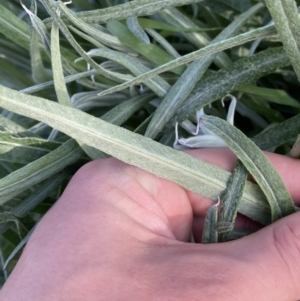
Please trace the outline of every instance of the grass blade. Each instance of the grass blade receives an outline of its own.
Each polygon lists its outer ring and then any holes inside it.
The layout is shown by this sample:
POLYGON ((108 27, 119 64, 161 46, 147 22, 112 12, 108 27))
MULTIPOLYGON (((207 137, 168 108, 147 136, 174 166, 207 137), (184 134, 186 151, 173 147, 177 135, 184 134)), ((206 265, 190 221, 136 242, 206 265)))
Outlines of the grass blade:
POLYGON ((226 189, 224 193, 221 197, 221 207, 220 212, 218 218, 218 228, 219 230, 218 241, 222 242, 229 241, 231 238, 234 226, 235 221, 240 203, 242 199, 242 196, 246 182, 248 173, 245 167, 239 159, 231 176, 228 181, 226 189))
POLYGON ((0 32, 5 36, 13 41, 22 47, 28 50, 29 50, 30 38, 30 30, 28 24, 23 21, 11 12, 12 11, 7 10, 4 6, 0 5, 0 32))
POLYGON ((242 162, 264 192, 271 207, 272 221, 276 221, 276 220, 294 212, 295 210, 293 202, 282 180, 275 169, 257 146, 241 132, 236 128, 225 121, 219 118, 211 116, 202 116, 200 119, 205 126, 223 140, 242 162))
POLYGON ((57 25, 53 21, 51 32, 51 61, 53 73, 54 86, 57 98, 59 102, 60 103, 67 106, 72 105, 70 99, 65 82, 62 65, 60 48, 59 37, 59 29, 57 25))
MULTIPOLYGON (((59 187, 66 178, 68 174, 64 173, 60 173, 50 177, 46 180, 32 193, 27 197, 21 201, 18 205, 11 209, 10 213, 17 217, 24 217, 39 204, 45 200, 55 189, 59 187)), ((12 221, 4 224, 0 224, 0 235, 4 233, 8 229, 12 226, 12 221)))
MULTIPOLYGON (((150 2, 147 0, 136 0, 120 5, 113 6, 105 9, 101 9, 90 11, 79 12, 75 15, 79 18, 87 23, 105 23, 112 20, 122 20, 127 18, 131 16, 140 16, 151 15, 163 9, 168 7, 186 5, 191 3, 203 1, 204 0, 153 0, 150 2)), ((52 19, 48 17, 44 22, 46 26, 51 27, 52 19)), ((70 24, 63 15, 62 20, 68 25, 70 24)))
POLYGON ((93 60, 89 57, 80 45, 75 39, 70 32, 67 27, 62 21, 60 17, 53 7, 52 6, 50 2, 50 0, 40 0, 49 13, 55 21, 55 22, 59 27, 62 32, 68 40, 70 43, 83 59, 89 64, 100 74, 110 79, 118 82, 122 82, 131 79, 131 76, 128 76, 113 72, 108 71, 101 67, 93 60))
POLYGON ((6 202, 23 191, 42 181, 62 170, 67 166, 78 160, 83 154, 83 152, 78 145, 74 140, 71 139, 53 151, 39 159, 29 164, 24 167, 13 172, 8 175, 0 180, 0 206, 6 202))
POLYGON ((287 94, 284 90, 266 88, 253 86, 244 86, 237 89, 241 92, 259 96, 264 98, 264 99, 274 103, 293 107, 298 108, 300 108, 300 106, 299 102, 294 99, 287 94))
MULTIPOLYGON (((56 129, 63 132, 72 137, 113 156, 127 163, 141 168, 163 178, 166 178, 190 190, 210 198, 216 199, 217 197, 225 187, 230 173, 170 148, 162 145, 150 139, 113 125, 73 108, 64 106, 44 99, 19 93, 0 85, 0 105, 4 108, 44 122, 56 129)), ((254 220, 260 219, 261 223, 267 223, 269 220, 268 210, 261 215, 261 211, 265 211, 266 206, 264 198, 260 191, 252 183, 247 183, 243 199, 246 203, 244 208, 249 205, 253 210, 248 212, 254 220)), ((59 153, 59 148, 53 152, 59 153)))
MULTIPOLYGON (((90 56, 97 56, 104 57, 108 59, 116 62, 122 65, 131 71, 133 74, 138 75, 145 73, 150 70, 136 59, 128 55, 111 50, 107 49, 94 49, 88 52, 90 56)), ((161 77, 157 76, 157 77, 145 81, 145 85, 146 85, 156 94, 160 97, 164 96, 170 88, 170 85, 161 77)), ((100 91, 99 96, 103 95, 100 91)))
POLYGON ((19 138, 9 133, 3 132, 0 131, 0 161, 12 162, 26 164, 30 163, 35 160, 47 154, 61 145, 60 143, 52 142, 43 139, 31 137, 25 138, 26 137, 19 138))
MULTIPOLYGON (((205 26, 205 25, 197 20, 197 23, 196 23, 183 13, 176 8, 168 8, 158 14, 172 25, 177 27, 181 27, 185 29, 198 28, 205 26)), ((205 46, 210 43, 211 39, 209 35, 204 32, 193 32, 189 33, 183 32, 180 34, 183 35, 188 42, 196 46, 196 48, 201 48, 205 46)), ((232 63, 228 55, 224 53, 220 53, 216 58, 215 63, 220 68, 226 67, 232 63)))
POLYGON ((96 40, 110 47, 120 50, 127 50, 123 48, 125 46, 121 43, 119 39, 111 35, 101 31, 83 21, 79 18, 77 17, 75 13, 68 9, 64 3, 60 2, 58 2, 58 6, 67 18, 77 27, 82 31, 83 31, 96 40))
POLYGON ((299 32, 300 26, 300 21, 296 4, 295 0, 265 0, 266 4, 272 16, 274 23, 279 35, 280 39, 287 54, 297 75, 299 82, 300 80, 300 36, 299 32))
POLYGON ((126 19, 126 24, 128 28, 138 39, 144 43, 149 44, 150 44, 150 40, 147 34, 140 25, 138 20, 137 16, 131 16, 126 19))
MULTIPOLYGON (((128 30, 128 28, 118 21, 110 21, 107 25, 107 29, 121 41, 125 45, 129 47, 133 50, 141 54, 146 58, 155 63, 159 65, 166 63, 173 60, 174 58, 166 52, 157 46, 150 43, 148 44, 142 42, 133 34, 128 30)), ((181 74, 185 68, 184 66, 181 66, 171 70, 177 74, 181 74)))
POLYGON ((281 67, 288 66, 290 63, 283 49, 280 47, 278 48, 271 48, 267 50, 259 52, 259 53, 253 56, 238 60, 238 61, 228 68, 225 68, 215 73, 204 78, 196 87, 188 101, 178 111, 174 118, 170 121, 170 125, 174 126, 176 122, 180 122, 188 118, 189 115, 216 100, 222 98, 233 91, 237 90, 241 86, 254 82, 261 77, 271 73, 281 67))
POLYGON ((32 233, 35 228, 35 227, 31 229, 27 234, 16 247, 11 253, 9 257, 6 260, 3 266, 3 270, 7 269, 7 267, 10 262, 16 255, 25 245, 29 239, 32 233))
MULTIPOLYGON (((213 54, 197 60, 190 64, 185 71, 171 88, 157 109, 146 131, 145 136, 155 139, 155 138, 161 131, 182 105, 197 83, 202 77, 217 55, 213 54)), ((240 16, 220 33, 211 43, 213 44, 228 38, 236 34, 237 31, 258 11, 264 6, 260 3, 259 3, 240 16)))
POLYGON ((286 120, 278 124, 275 124, 265 130, 257 135, 251 139, 263 150, 268 150, 279 146, 295 138, 299 134, 300 130, 300 114, 297 115, 286 120))
POLYGON ((208 211, 205 219, 204 226, 201 243, 205 244, 212 243, 217 243, 218 241, 218 213, 219 201, 218 203, 211 206, 208 211))
POLYGON ((124 83, 102 92, 101 95, 105 95, 114 92, 120 91, 131 86, 132 85, 140 83, 157 75, 163 72, 168 71, 173 68, 183 65, 200 58, 209 55, 225 50, 232 47, 237 46, 256 39, 261 36, 265 37, 276 33, 275 27, 273 25, 269 25, 264 27, 250 31, 222 41, 207 46, 201 49, 186 55, 180 57, 170 62, 160 66, 142 75, 137 77, 130 81, 124 83))

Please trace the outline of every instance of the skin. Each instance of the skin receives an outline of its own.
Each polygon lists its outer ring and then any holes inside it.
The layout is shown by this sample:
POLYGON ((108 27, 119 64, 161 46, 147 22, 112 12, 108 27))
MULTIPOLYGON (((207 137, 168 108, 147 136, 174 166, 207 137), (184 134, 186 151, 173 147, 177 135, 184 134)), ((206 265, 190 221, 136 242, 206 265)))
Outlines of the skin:
MULTIPOLYGON (((170 301, 213 300, 256 300, 291 301, 300 299, 300 213, 293 214, 244 238, 226 243, 205 245, 186 243, 192 227, 196 240, 200 240, 204 216, 212 201, 187 191, 175 184, 159 178, 139 169, 112 158, 90 162, 80 169, 73 178, 59 200, 40 222, 29 241, 16 267, 0 293, 0 301, 36 301, 123 300, 166 300, 170 301)), ((300 161, 273 154, 266 155, 281 175, 296 204, 300 205, 300 190, 299 179, 300 161)), ((234 155, 227 149, 189 151, 190 154, 228 170, 232 170, 236 160, 234 155)), ((238 223, 247 228, 258 228, 256 224, 240 218, 238 223)))

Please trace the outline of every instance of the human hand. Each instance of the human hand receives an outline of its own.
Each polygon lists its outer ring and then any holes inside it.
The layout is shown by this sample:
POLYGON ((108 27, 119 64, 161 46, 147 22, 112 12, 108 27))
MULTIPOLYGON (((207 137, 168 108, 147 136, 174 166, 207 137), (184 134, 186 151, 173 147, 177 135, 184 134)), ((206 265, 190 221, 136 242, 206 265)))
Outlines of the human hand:
MULTIPOLYGON (((114 158, 90 162, 80 169, 73 178, 60 199, 38 225, 28 243, 17 265, 0 294, 1 301, 53 301, 149 300, 189 300, 257 300, 288 301, 300 299, 300 213, 296 213, 244 238, 226 243, 205 245, 187 243, 192 226, 196 240, 200 240, 204 217, 212 201, 187 191, 175 184, 123 163, 114 158)), ((284 180, 296 204, 300 205, 299 161, 274 154, 267 155, 284 180)), ((227 148, 217 150, 193 150, 188 153, 228 170, 233 169, 236 158, 227 148)))

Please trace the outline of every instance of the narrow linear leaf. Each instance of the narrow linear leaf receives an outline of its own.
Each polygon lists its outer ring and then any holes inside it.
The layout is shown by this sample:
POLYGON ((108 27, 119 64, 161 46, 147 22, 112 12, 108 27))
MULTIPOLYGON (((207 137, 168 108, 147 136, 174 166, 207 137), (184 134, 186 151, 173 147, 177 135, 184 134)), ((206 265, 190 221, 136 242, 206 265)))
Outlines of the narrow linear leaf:
POLYGON ((257 135, 251 139, 263 150, 268 150, 277 147, 286 143, 295 138, 299 134, 300 130, 300 114, 297 115, 286 120, 278 124, 273 125, 257 135))
POLYGON ((222 139, 241 161, 254 178, 265 194, 271 208, 271 213, 273 221, 295 212, 294 204, 282 180, 275 169, 268 160, 259 148, 239 130, 227 122, 219 118, 211 116, 202 116, 200 120, 206 127, 222 139))
POLYGON ((220 27, 211 28, 205 27, 201 28, 197 27, 193 28, 189 28, 179 27, 173 26, 163 22, 151 19, 143 18, 138 18, 139 23, 143 28, 148 29, 155 29, 173 32, 202 32, 219 30, 222 28, 220 27))
POLYGON ((128 119, 138 110, 141 108, 150 101, 154 99, 154 94, 149 94, 151 95, 139 95, 118 105, 112 109, 102 116, 101 115, 101 119, 116 125, 121 125, 128 119))
POLYGON ((53 142, 38 138, 32 137, 16 137, 8 133, 0 131, 0 161, 13 162, 18 163, 27 164, 47 154, 61 145, 60 143, 53 142))
POLYGON ((231 238, 233 230, 236 217, 241 200, 248 174, 247 170, 239 159, 236 164, 235 168, 232 174, 227 183, 227 187, 224 193, 221 197, 221 207, 218 219, 218 228, 219 230, 218 241, 222 242, 229 241, 231 238), (224 225, 229 225, 229 227, 224 227, 224 225))
POLYGON ((111 35, 105 32, 103 32, 88 24, 76 16, 76 14, 69 9, 67 7, 64 3, 60 2, 58 2, 58 6, 59 8, 70 21, 78 28, 88 34, 88 36, 89 36, 106 45, 113 48, 125 51, 124 46, 117 37, 111 35))
POLYGON ((53 21, 51 32, 51 61, 53 73, 54 86, 58 101, 62 104, 65 105, 72 105, 70 99, 65 82, 64 77, 62 63, 60 50, 59 35, 59 29, 57 25, 53 21))
MULTIPOLYGON (((142 42, 133 34, 128 30, 128 28, 118 21, 110 21, 107 25, 107 29, 114 35, 118 37, 121 42, 135 51, 141 54, 151 61, 159 65, 173 60, 174 58, 166 52, 157 46, 150 43, 148 44, 142 42)), ((181 66, 171 70, 177 74, 181 74, 185 68, 184 66, 181 66)))
MULTIPOLYGON (((131 71, 133 74, 138 75, 148 72, 150 70, 136 59, 128 55, 111 50, 107 49, 96 49, 89 51, 89 56, 97 56, 104 57, 108 59, 116 62, 122 65, 131 71)), ((146 85, 155 93, 160 97, 164 96, 170 88, 170 85, 161 77, 158 76, 156 77, 145 81, 145 85, 146 85)))
MULTIPOLYGON (((68 174, 64 173, 60 173, 51 177, 46 180, 32 193, 29 196, 22 200, 22 202, 15 207, 11 209, 10 213, 15 217, 24 217, 30 212, 39 204, 45 200, 54 190, 59 187, 66 178, 68 174)), ((12 226, 12 222, 8 222, 4 224, 0 224, 0 235, 1 235, 12 226)))
POLYGON ((205 219, 203 232, 202 237, 202 241, 201 241, 203 244, 216 243, 218 242, 218 210, 219 202, 216 204, 211 206, 208 211, 205 219))
MULTIPOLYGON (((76 14, 78 18, 88 23, 105 23, 111 20, 122 20, 134 15, 139 16, 151 15, 165 8, 172 6, 178 6, 185 5, 196 2, 200 2, 204 0, 152 0, 150 3, 149 0, 135 0, 124 4, 111 7, 108 8, 89 11, 79 12, 76 14)), ((48 18, 49 19, 44 20, 45 25, 51 27, 52 19, 48 18)), ((62 21, 67 25, 71 24, 67 21, 66 17, 62 16, 62 21)))
POLYGON ((192 93, 191 96, 183 106, 179 109, 177 114, 172 119, 169 124, 170 125, 174 126, 176 122, 180 122, 188 118, 189 115, 214 101, 222 98, 233 91, 237 90, 241 86, 254 82, 261 77, 273 72, 278 68, 288 66, 290 63, 284 51, 281 47, 277 48, 276 47, 260 52, 253 56, 238 60, 231 67, 222 69, 214 74, 209 75, 202 80, 192 93))
MULTIPOLYGON (((66 76, 65 77, 65 83, 68 83, 79 80, 86 77, 92 76, 97 74, 97 70, 90 70, 88 71, 80 72, 66 76)), ((54 81, 49 81, 20 90, 20 92, 27 94, 32 94, 34 93, 50 87, 54 86, 54 81)), ((98 83, 92 83, 90 88, 95 89, 102 89, 107 88, 107 85, 102 84, 98 83)))
POLYGON ((128 28, 138 39, 144 43, 149 44, 150 44, 150 40, 147 34, 143 29, 139 23, 137 16, 131 16, 126 19, 126 23, 128 28))
MULTIPOLYGON (((188 16, 183 13, 178 9, 173 7, 174 8, 171 7, 159 12, 159 15, 170 24, 177 27, 179 26, 187 29, 194 28, 200 28, 208 24, 202 23, 197 17, 197 24, 188 16)), ((204 47, 209 44, 212 39, 209 35, 204 32, 192 32, 190 33, 186 32, 182 32, 181 35, 190 43, 196 46, 196 48, 200 48, 204 47)), ((215 60, 215 64, 220 68, 228 66, 232 63, 230 57, 225 53, 220 53, 215 60)))
POLYGON ((156 31, 152 29, 146 29, 146 32, 158 43, 172 56, 175 58, 181 57, 180 56, 180 55, 174 47, 163 37, 156 31))
POLYGON ((29 50, 30 40, 30 29, 28 25, 28 24, 23 21, 9 10, 4 7, 5 6, 0 5, 0 33, 1 33, 5 36, 13 41, 22 47, 28 50, 29 50))
POLYGON ((11 133, 9 134, 14 134, 21 137, 23 136, 26 137, 30 136, 30 133, 27 129, 11 120, 8 118, 7 118, 0 114, 0 131, 5 131, 11 133))
POLYGON ((35 227, 34 228, 30 230, 27 234, 16 247, 10 255, 6 260, 3 267, 3 270, 6 270, 7 267, 10 262, 16 255, 25 245, 29 239, 35 227))
MULTIPOLYGON (((60 186, 65 179, 69 176, 68 174, 64 172, 59 172, 61 173, 55 174, 56 175, 50 177, 38 186, 34 191, 34 192, 24 199, 18 205, 11 209, 11 213, 12 213, 17 217, 24 217, 30 212, 39 204, 47 198, 54 190, 60 186)), ((0 234, 1 232, 2 228, 1 230, 0 228, 0 234)))
POLYGON ((0 180, 0 205, 11 199, 23 191, 44 180, 62 170, 67 166, 71 164, 80 158, 83 154, 83 152, 78 145, 74 140, 70 139, 59 147, 53 151, 39 159, 11 173, 5 177, 0 180))
MULTIPOLYGON (((199 80, 200 80, 216 57, 216 54, 213 54, 197 60, 190 64, 185 71, 171 88, 155 112, 153 117, 144 135, 153 139, 160 133, 165 126, 178 110, 192 91, 199 80)), ((259 3, 240 16, 220 33, 211 43, 216 43, 232 36, 258 11, 263 7, 263 4, 259 3)))
MULTIPOLYGON (((117 158, 129 164, 133 165, 150 172, 160 177, 165 178, 178 184, 189 190, 193 191, 207 197, 216 199, 225 187, 230 173, 210 164, 201 161, 168 147, 162 145, 150 139, 108 123, 76 109, 58 104, 41 98, 23 94, 0 85, 0 105, 4 108, 23 115, 46 123, 58 130, 63 132, 68 135, 117 158)), ((264 224, 269 222, 268 207, 265 206, 265 198, 255 184, 247 183, 243 200, 246 204, 246 206, 250 206, 253 210, 248 211, 251 219, 258 220, 264 224)), ((7 179, 4 184, 2 180, 3 185, 0 186, 0 193, 8 192, 11 187, 14 192, 12 181, 7 179), (6 187, 8 182, 11 186, 1 190, 1 187, 6 187)), ((15 180, 16 187, 20 188, 24 175, 18 172, 21 178, 21 183, 15 180)), ((65 163, 66 158, 63 155, 59 164, 65 163)), ((44 157, 48 156, 54 152, 59 153, 59 148, 44 157)), ((68 159, 71 157, 69 153, 68 159)), ((1 201, 4 202, 2 196, 1 201)))
POLYGON ((264 27, 250 31, 222 41, 207 46, 201 49, 183 56, 172 61, 168 63, 162 65, 142 75, 137 77, 130 81, 124 83, 102 92, 101 95, 110 94, 110 93, 119 91, 129 87, 132 85, 140 83, 157 75, 163 72, 168 71, 173 68, 186 64, 196 59, 225 50, 232 47, 240 45, 258 38, 258 37, 263 36, 265 37, 276 33, 275 27, 273 25, 269 25, 264 27))
POLYGON ((285 50, 297 75, 299 82, 300 80, 300 31, 299 33, 300 25, 300 21, 297 8, 296 1, 292 0, 265 0, 266 4, 270 12, 274 22, 280 38, 283 44, 285 50))
POLYGON ((240 103, 244 104, 245 106, 264 118, 270 123, 276 123, 284 121, 284 117, 282 116, 281 112, 272 108, 271 107, 265 99, 259 96, 255 96, 251 94, 244 94, 242 98, 240 99, 240 103))
POLYGON ((58 14, 52 6, 51 4, 51 0, 40 0, 40 1, 44 6, 55 21, 55 22, 59 27, 62 32, 76 51, 80 54, 79 55, 83 57, 85 61, 89 64, 100 74, 112 80, 114 80, 118 82, 121 82, 132 79, 132 77, 127 75, 124 75, 106 70, 98 65, 94 60, 90 58, 79 44, 72 35, 65 24, 61 21, 61 19, 58 15, 58 14))
POLYGON ((269 101, 275 103, 279 104, 293 107, 298 108, 300 108, 300 103, 287 94, 284 90, 266 88, 254 86, 243 86, 238 89, 241 93, 242 92, 255 95, 260 96, 269 101))
POLYGON ((45 51, 49 50, 49 41, 46 28, 42 21, 37 17, 37 7, 36 2, 37 1, 33 0, 31 6, 31 10, 29 10, 25 7, 21 0, 21 5, 30 17, 32 23, 30 35, 30 52, 32 72, 32 77, 36 83, 40 83, 51 79, 43 63, 39 43, 39 35, 41 35, 44 46, 45 51))

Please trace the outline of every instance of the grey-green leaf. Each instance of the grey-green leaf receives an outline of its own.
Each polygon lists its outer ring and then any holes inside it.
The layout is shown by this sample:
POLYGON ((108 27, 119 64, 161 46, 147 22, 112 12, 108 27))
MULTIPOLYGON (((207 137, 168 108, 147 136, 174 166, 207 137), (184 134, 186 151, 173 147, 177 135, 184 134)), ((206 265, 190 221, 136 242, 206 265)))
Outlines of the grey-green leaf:
MULTIPOLYGON (((194 88, 197 83, 202 77, 217 55, 213 54, 197 60, 190 64, 184 72, 170 89, 158 108, 157 109, 144 135, 153 139, 156 137, 178 110, 194 88)), ((260 3, 259 3, 240 16, 220 33, 211 43, 213 44, 233 36, 248 20, 252 16, 264 6, 260 3)))
MULTIPOLYGON (((216 199, 217 197, 225 187, 230 173, 170 148, 157 143, 150 139, 113 125, 73 108, 65 106, 40 98, 28 95, 22 94, 2 86, 0 86, 0 105, 5 108, 28 117, 37 119, 68 135, 115 157, 129 164, 135 165, 156 175, 170 180, 190 190, 210 198, 216 199)), ((251 207, 251 210, 245 210, 246 214, 255 220, 258 220, 264 224, 269 222, 269 213, 265 209, 265 199, 260 190, 258 190, 256 185, 247 182, 244 196, 245 206, 241 206, 241 210, 251 207)), ((24 176, 19 171, 18 175, 24 180, 24 176)), ((20 187, 18 180, 15 184, 20 187)), ((65 162, 65 158, 62 158, 63 162, 65 162)), ((11 186, 11 181, 7 180, 11 186)), ((1 186, 5 188, 7 184, 1 186)))
POLYGON ((300 34, 299 30, 300 26, 300 21, 296 1, 292 0, 265 0, 267 6, 270 12, 281 40, 284 48, 292 64, 297 75, 299 82, 300 80, 300 34))
POLYGON ((0 131, 0 161, 12 162, 26 164, 30 163, 35 160, 47 154, 61 145, 60 143, 53 142, 45 140, 40 138, 28 137, 17 137, 9 133, 0 131))
POLYGON ((260 52, 253 56, 238 60, 238 61, 228 68, 223 69, 214 74, 209 75, 202 80, 196 87, 192 93, 191 96, 186 102, 178 111, 178 112, 170 122, 170 125, 175 125, 176 122, 180 122, 186 119, 191 114, 214 101, 219 99, 236 90, 243 85, 254 82, 261 77, 273 72, 278 68, 288 66, 290 63, 284 51, 281 47, 277 48, 276 47, 260 52))
MULTIPOLYGON (((120 5, 113 6, 108 8, 89 11, 79 12, 77 13, 77 17, 88 23, 105 23, 111 20, 122 20, 134 15, 139 16, 151 15, 163 9, 168 7, 185 5, 196 2, 200 2, 204 0, 152 0, 150 3, 149 0, 136 0, 120 5)), ((50 27, 52 22, 52 18, 49 18, 43 21, 45 24, 50 27)), ((62 21, 69 25, 70 23, 66 20, 67 18, 63 16, 62 21)))
POLYGON ((203 232, 202 237, 202 241, 200 241, 204 244, 213 243, 217 243, 218 241, 218 213, 219 201, 218 203, 211 206, 208 211, 205 219, 203 232))
POLYGON ((271 207, 272 220, 275 221, 278 219, 295 212, 295 207, 287 189, 277 172, 266 157, 258 147, 240 131, 229 123, 219 118, 211 116, 202 116, 200 120, 205 126, 223 140, 242 162, 264 192, 271 207))
POLYGON ((218 218, 219 232, 218 241, 222 242, 230 240, 232 235, 233 228, 242 196, 244 189, 248 173, 244 165, 243 165, 239 159, 231 176, 228 181, 226 190, 220 199, 221 199, 220 212, 218 218), (226 227, 223 226, 226 225, 226 227))

